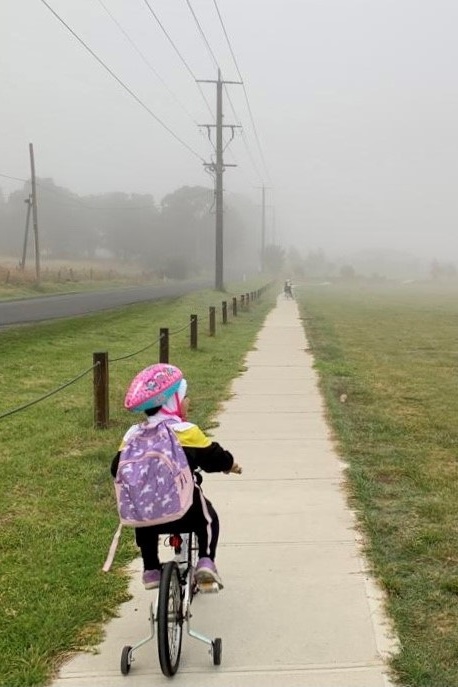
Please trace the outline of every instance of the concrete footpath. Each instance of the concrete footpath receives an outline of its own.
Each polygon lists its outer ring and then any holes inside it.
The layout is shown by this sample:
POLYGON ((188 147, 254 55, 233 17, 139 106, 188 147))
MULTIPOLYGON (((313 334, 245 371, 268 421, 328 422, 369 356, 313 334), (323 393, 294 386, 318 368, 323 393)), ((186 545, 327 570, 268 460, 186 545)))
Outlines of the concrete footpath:
MULTIPOLYGON (((257 340, 256 347, 246 358, 247 370, 232 383, 233 396, 223 405, 213 437, 232 452, 244 470, 242 476, 205 475, 203 487, 221 517, 221 533, 217 562, 226 588, 218 595, 197 596, 193 604, 193 628, 212 637, 223 637, 222 666, 214 667, 206 646, 184 634, 181 665, 172 683, 185 687, 382 687, 390 685, 386 672, 386 657, 396 649, 375 585, 365 571, 354 527, 354 520, 345 499, 343 466, 336 455, 324 412, 313 364, 295 302, 279 297, 277 307, 269 314, 257 340)), ((120 616, 106 626, 106 638, 95 654, 80 654, 64 665, 53 687, 106 687, 166 685, 169 681, 160 671, 155 640, 137 651, 129 676, 122 676, 118 667, 123 644, 134 644, 148 634, 148 606, 154 592, 145 592, 140 583, 141 562, 137 559, 132 566, 131 600, 121 607, 120 616)))

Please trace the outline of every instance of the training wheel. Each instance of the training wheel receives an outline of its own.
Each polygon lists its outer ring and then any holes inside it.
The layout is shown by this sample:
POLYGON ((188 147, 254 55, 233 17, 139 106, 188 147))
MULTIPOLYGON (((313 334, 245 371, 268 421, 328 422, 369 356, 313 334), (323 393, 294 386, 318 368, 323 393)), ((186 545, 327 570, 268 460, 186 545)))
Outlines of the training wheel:
POLYGON ((131 666, 131 653, 132 647, 127 645, 123 647, 121 655, 120 667, 122 675, 126 675, 129 673, 131 666))
POLYGON ((222 639, 220 638, 216 638, 212 643, 213 664, 216 666, 221 664, 222 652, 222 639))

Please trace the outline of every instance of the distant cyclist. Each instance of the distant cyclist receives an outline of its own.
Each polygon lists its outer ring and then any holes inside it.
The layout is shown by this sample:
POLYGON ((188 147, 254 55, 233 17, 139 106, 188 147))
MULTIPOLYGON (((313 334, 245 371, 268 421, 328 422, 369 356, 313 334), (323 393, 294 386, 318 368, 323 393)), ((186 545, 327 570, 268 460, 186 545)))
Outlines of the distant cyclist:
POLYGON ((284 284, 284 294, 287 299, 293 299, 293 295, 292 284, 290 280, 286 280, 284 284))

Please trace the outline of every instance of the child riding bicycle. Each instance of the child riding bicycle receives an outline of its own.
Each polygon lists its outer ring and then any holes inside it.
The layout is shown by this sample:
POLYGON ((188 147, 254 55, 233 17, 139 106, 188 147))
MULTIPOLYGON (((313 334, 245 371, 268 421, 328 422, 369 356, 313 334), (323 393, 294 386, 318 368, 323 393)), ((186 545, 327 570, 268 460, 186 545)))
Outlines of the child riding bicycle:
POLYGON ((291 281, 289 279, 285 281, 284 286, 284 294, 287 299, 292 299, 293 297, 293 289, 291 281))
MULTIPOLYGON (((158 555, 159 534, 195 532, 198 540, 198 560, 195 571, 195 580, 198 585, 215 581, 221 589, 223 585, 215 564, 216 551, 219 534, 219 523, 218 516, 210 501, 205 498, 195 472, 199 467, 206 472, 242 473, 242 469, 234 460, 233 456, 216 442, 211 441, 197 425, 187 421, 189 402, 187 394, 187 384, 180 369, 172 365, 158 363, 150 366, 140 372, 132 381, 126 394, 124 405, 131 412, 145 412, 148 425, 158 426, 161 422, 167 422, 184 451, 194 478, 192 502, 186 513, 179 519, 159 525, 135 527, 135 538, 141 552, 144 569, 142 580, 146 590, 160 587, 161 567, 158 555)), ((111 475, 116 478, 121 453, 138 428, 137 424, 131 427, 124 436, 119 449, 111 464, 111 475)))

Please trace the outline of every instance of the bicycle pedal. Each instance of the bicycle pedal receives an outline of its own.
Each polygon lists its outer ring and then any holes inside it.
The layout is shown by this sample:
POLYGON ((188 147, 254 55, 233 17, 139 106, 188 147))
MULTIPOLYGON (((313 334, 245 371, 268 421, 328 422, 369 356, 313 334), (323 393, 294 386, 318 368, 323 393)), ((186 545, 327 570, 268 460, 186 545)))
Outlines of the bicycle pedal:
POLYGON ((218 593, 219 591, 219 586, 217 582, 212 581, 210 582, 201 582, 197 584, 197 586, 198 590, 202 593, 218 593))

